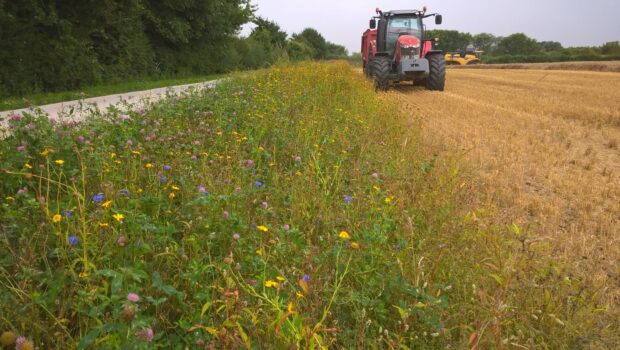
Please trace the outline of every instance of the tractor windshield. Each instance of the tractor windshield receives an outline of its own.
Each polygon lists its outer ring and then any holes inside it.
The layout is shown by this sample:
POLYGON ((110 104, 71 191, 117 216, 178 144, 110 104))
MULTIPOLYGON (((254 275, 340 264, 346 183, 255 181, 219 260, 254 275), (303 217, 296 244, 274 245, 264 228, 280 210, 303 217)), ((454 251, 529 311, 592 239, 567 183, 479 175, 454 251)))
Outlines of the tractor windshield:
POLYGON ((416 16, 393 16, 388 19, 386 47, 389 52, 394 52, 398 38, 402 35, 411 35, 421 39, 422 31, 422 26, 421 19, 416 16))

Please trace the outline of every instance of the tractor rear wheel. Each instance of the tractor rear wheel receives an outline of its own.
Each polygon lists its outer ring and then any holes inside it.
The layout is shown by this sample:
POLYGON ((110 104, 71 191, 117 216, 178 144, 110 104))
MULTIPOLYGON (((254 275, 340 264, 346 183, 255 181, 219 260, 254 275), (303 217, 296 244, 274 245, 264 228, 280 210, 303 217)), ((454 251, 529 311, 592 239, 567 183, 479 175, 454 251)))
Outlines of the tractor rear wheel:
POLYGON ((445 86, 446 72, 446 64, 444 59, 440 54, 435 54, 428 57, 429 65, 430 69, 428 78, 426 80, 426 89, 436 91, 443 91, 445 86))
POLYGON ((370 78, 371 76, 372 78, 372 74, 373 60, 369 59, 366 63, 363 69, 364 73, 365 76, 370 78))
POLYGON ((373 65, 372 72, 374 79, 375 89, 379 91, 387 91, 389 87, 389 77, 391 69, 391 61, 388 57, 380 56, 373 59, 373 65))

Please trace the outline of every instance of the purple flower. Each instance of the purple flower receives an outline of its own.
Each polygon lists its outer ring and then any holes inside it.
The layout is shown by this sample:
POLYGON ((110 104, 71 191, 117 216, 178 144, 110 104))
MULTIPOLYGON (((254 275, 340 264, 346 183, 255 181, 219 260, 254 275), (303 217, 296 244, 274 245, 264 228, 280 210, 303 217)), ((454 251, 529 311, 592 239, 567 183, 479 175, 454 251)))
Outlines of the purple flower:
POLYGON ((36 128, 36 125, 31 123, 29 123, 26 127, 30 130, 32 130, 36 128))
POLYGON ((159 178, 160 182, 163 182, 161 183, 167 182, 167 178, 163 176, 160 175, 159 178))
POLYGON ((303 280, 306 282, 310 282, 310 276, 307 274, 306 273, 303 277, 303 280))
POLYGON ((68 239, 68 243, 71 245, 77 245, 78 243, 78 237, 76 236, 69 236, 68 239))
POLYGON ((85 139, 83 135, 82 137, 81 135, 77 137, 77 141, 81 143, 84 143, 85 139))
POLYGON ((163 168, 163 170, 167 171, 171 170, 171 166, 167 165, 164 165, 163 168))
POLYGON ((205 187, 203 186, 199 186, 198 188, 198 192, 203 193, 201 194, 207 195, 209 194, 205 187))
POLYGON ((66 209, 66 210, 63 211, 63 215, 67 218, 69 218, 73 215, 72 214, 71 210, 66 209))
POLYGON ((248 160, 247 159, 246 164, 248 167, 253 167, 254 165, 254 161, 252 160, 248 160))
POLYGON ((93 195, 92 199, 94 203, 99 203, 103 201, 104 197, 104 195, 102 194, 95 194, 97 195, 93 195))
POLYGON ((12 121, 18 121, 22 119, 22 116, 16 113, 12 115, 11 118, 12 121))
POLYGON ((401 246, 400 245, 396 245, 395 247, 394 245, 394 249, 398 251, 399 250, 401 250, 401 246))
POLYGON ((256 186, 254 187, 262 187, 264 184, 260 181, 255 181, 254 185, 256 186))
POLYGON ((116 244, 119 246, 124 247, 126 245, 127 241, 126 237, 125 236, 121 236, 116 240, 116 244))
POLYGON ((353 197, 349 196, 345 196, 344 199, 345 202, 351 202, 353 201, 353 197))
POLYGON ((130 191, 127 189, 122 189, 119 191, 119 195, 120 194, 124 196, 128 196, 130 195, 130 191))
POLYGON ((142 330, 141 330, 136 333, 136 336, 140 339, 147 342, 151 342, 153 340, 154 334, 152 329, 151 328, 147 328, 142 330))
POLYGON ((128 301, 133 302, 138 302, 140 299, 139 295, 135 293, 128 293, 127 298, 128 301))

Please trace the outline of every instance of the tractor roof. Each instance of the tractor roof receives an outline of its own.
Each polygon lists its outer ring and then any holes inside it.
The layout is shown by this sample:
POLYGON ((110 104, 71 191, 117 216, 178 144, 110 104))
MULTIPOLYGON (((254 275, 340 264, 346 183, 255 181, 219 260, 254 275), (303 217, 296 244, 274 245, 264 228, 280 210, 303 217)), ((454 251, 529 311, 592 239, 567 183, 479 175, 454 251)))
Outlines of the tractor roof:
POLYGON ((423 12, 419 10, 394 10, 385 12, 384 11, 384 15, 386 16, 390 16, 409 15, 421 15, 423 12))

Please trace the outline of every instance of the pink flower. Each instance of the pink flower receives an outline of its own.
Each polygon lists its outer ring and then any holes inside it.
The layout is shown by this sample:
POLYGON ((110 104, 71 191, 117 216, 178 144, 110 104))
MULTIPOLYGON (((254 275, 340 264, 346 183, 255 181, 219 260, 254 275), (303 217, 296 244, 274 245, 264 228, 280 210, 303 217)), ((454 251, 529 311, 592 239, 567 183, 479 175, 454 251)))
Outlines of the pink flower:
POLYGON ((296 156, 294 160, 296 161, 294 162, 301 162, 301 160, 302 160, 300 156, 296 156))
POLYGON ((151 342, 153 340, 154 334, 152 329, 151 328, 147 328, 142 330, 141 330, 136 333, 136 336, 140 339, 147 342, 151 342))
POLYGON ((133 141, 132 140, 128 140, 127 143, 128 146, 132 146, 133 145, 133 141))
POLYGON ((262 206, 264 209, 268 209, 269 208, 269 204, 266 202, 262 202, 262 206))
POLYGON ((229 217, 229 213, 228 211, 224 211, 223 214, 223 216, 225 219, 229 217))
POLYGON ((19 146, 15 149, 19 152, 21 152, 26 151, 26 147, 25 145, 21 145, 19 146))
POLYGON ((378 179, 379 178, 379 174, 375 172, 376 173, 374 173, 371 175, 374 179, 378 179))
POLYGON ((140 299, 139 295, 135 293, 129 293, 127 296, 127 300, 133 302, 138 302, 140 299))
POLYGON ((116 240, 116 244, 119 246, 124 247, 126 245, 127 241, 126 237, 125 236, 121 236, 116 240))
POLYGON ((120 114, 118 117, 118 119, 123 120, 128 120, 132 118, 129 115, 125 114, 120 114))
POLYGON ((254 161, 252 160, 247 160, 246 163, 248 167, 253 167, 254 165, 254 161))
POLYGON ((285 231, 289 231, 290 230, 290 226, 289 224, 285 224, 283 227, 283 228, 285 231))

